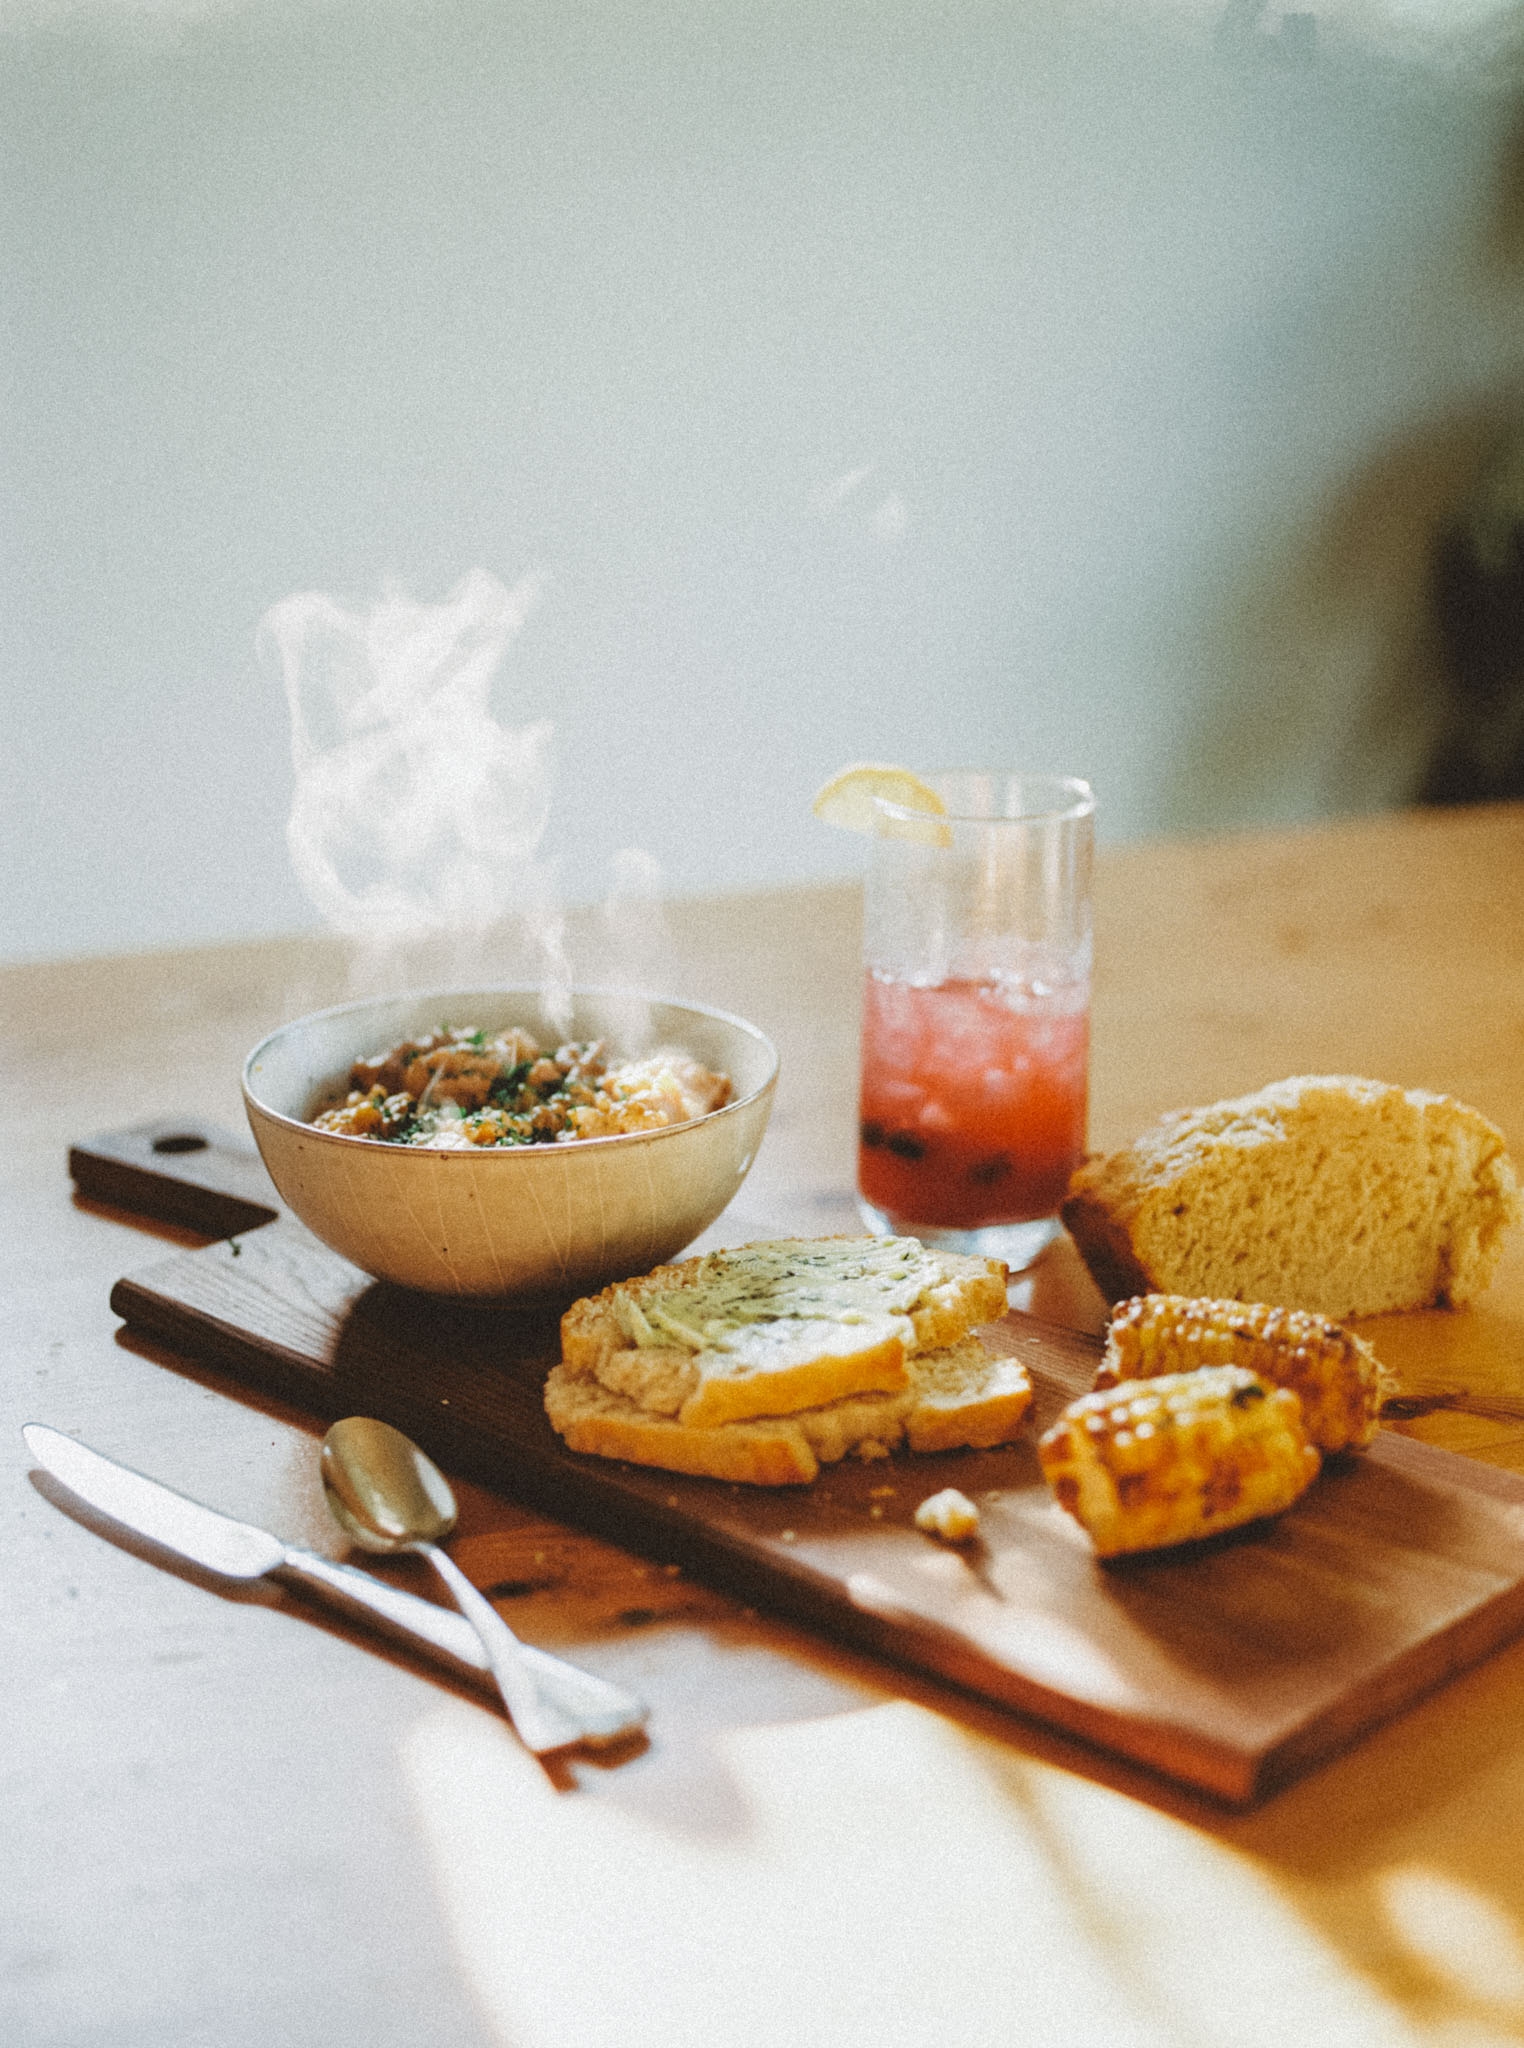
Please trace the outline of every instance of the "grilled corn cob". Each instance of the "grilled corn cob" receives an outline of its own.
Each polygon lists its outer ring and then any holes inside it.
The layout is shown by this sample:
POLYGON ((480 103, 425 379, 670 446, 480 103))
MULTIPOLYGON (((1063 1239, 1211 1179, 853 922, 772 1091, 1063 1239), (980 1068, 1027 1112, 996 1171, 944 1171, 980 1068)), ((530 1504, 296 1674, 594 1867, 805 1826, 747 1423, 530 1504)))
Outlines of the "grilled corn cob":
POLYGON ((1339 1325, 1317 1315, 1282 1307, 1153 1293, 1121 1303, 1113 1312, 1107 1349, 1094 1384, 1098 1390, 1123 1382, 1191 1371, 1205 1366, 1238 1365, 1295 1394, 1301 1402, 1307 1437, 1325 1454, 1368 1445, 1375 1435, 1387 1377, 1369 1345, 1339 1325))
POLYGON ((1072 1402, 1039 1442, 1039 1461, 1060 1505, 1082 1523, 1101 1556, 1166 1546, 1207 1536, 1281 1510, 1298 1497, 1318 1473, 1320 1453, 1307 1442, 1298 1398, 1240 1367, 1224 1366, 1115 1385, 1072 1402))

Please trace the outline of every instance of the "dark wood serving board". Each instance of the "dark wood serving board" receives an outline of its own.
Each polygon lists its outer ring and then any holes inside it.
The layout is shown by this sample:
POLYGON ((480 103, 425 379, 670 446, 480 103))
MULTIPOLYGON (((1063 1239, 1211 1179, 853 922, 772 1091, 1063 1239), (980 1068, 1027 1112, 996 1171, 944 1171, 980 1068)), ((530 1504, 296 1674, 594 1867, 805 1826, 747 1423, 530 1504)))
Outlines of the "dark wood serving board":
MULTIPOLYGON (((1329 1468, 1285 1517, 1203 1545, 1102 1566, 1042 1482, 1031 1440, 1001 1450, 833 1466, 811 1488, 750 1489, 573 1455, 548 1428, 539 1388, 556 1351, 557 1302, 507 1306, 446 1302, 375 1283, 324 1248, 282 1208, 250 1147, 193 1126, 158 1125, 76 1146, 69 1164, 82 1193, 238 1236, 169 1258, 116 1284, 111 1306, 132 1328, 329 1417, 364 1411, 402 1427, 445 1465, 551 1514, 683 1566, 733 1592, 1085 1738, 1235 1804, 1253 1803, 1524 1629, 1524 1480, 1386 1432, 1368 1454, 1329 1468), (954 1551, 914 1530, 917 1503, 951 1483, 981 1503, 981 1540, 954 1551)), ((1099 1344, 1089 1336, 1014 1313, 988 1335, 1029 1364, 1037 1390, 1034 1436, 1092 1378, 1099 1344)))

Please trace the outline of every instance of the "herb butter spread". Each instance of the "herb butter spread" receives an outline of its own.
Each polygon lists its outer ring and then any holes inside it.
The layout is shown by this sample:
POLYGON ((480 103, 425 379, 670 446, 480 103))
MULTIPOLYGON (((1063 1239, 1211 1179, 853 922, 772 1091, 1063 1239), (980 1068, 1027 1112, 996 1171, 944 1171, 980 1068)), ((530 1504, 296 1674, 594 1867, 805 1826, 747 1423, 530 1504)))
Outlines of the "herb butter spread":
POLYGON ((691 1426, 793 1412, 864 1392, 900 1392, 907 1384, 907 1356, 962 1339, 977 1322, 995 1320, 1005 1309, 1005 1275, 998 1263, 930 1251, 911 1238, 785 1239, 717 1252, 612 1288, 569 1311, 562 1326, 565 1361, 647 1410, 691 1426))
POLYGON ((616 1295, 616 1313, 631 1340, 639 1346, 681 1343, 695 1350, 726 1347, 742 1331, 768 1322, 823 1319, 848 1326, 888 1313, 906 1317, 927 1292, 948 1279, 944 1266, 915 1239, 785 1240, 706 1256, 693 1277, 673 1292, 658 1291, 639 1301, 627 1292, 616 1295))

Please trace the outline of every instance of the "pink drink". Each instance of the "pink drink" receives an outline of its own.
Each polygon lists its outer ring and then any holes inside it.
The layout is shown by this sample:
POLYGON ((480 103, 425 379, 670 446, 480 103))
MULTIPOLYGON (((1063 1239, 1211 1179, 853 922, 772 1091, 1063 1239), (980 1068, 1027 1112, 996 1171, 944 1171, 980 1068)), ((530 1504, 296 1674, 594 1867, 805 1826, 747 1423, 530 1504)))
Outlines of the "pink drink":
POLYGON ((1040 994, 960 979, 922 987, 870 973, 866 980, 863 1022, 859 1186, 864 1198, 899 1224, 969 1229, 1052 1217, 1084 1150, 1087 1105, 1088 1002, 1084 991, 1070 988, 1040 994))

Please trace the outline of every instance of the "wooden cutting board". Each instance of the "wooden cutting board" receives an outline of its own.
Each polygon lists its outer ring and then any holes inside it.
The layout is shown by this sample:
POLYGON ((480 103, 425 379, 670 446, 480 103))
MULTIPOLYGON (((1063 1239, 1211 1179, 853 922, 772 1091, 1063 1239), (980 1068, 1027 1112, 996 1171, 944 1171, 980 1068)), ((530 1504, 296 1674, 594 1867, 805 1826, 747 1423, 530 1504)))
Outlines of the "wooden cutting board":
MULTIPOLYGON (((83 1193, 210 1230, 244 1232, 120 1280, 110 1303, 132 1328, 328 1417, 367 1412, 401 1427, 447 1467, 851 1642, 1065 1729, 1237 1805, 1256 1801, 1524 1629, 1524 1480, 1386 1432, 1368 1454, 1331 1467, 1282 1519, 1188 1548, 1102 1566, 1042 1482, 1031 1440, 995 1451, 833 1466, 811 1487, 762 1491, 572 1455, 545 1421, 539 1389, 556 1349, 557 1303, 502 1306, 441 1301, 372 1282, 322 1246, 280 1206, 249 1146, 200 1127, 156 1125, 74 1148, 70 1170, 83 1193), (917 1503, 949 1484, 980 1502, 981 1540, 955 1551, 914 1530, 917 1503)), ((1094 1338, 1014 1313, 987 1336, 1028 1363, 1037 1389, 1034 1437, 1073 1395, 1088 1390, 1100 1347, 1094 1338)))

